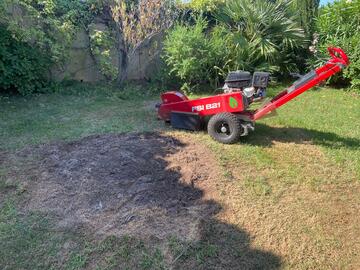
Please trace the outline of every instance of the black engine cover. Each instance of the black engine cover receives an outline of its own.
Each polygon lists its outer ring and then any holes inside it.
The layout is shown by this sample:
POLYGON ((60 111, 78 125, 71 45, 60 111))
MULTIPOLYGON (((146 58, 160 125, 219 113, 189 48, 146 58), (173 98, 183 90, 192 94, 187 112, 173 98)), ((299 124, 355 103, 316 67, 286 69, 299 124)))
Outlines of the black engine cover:
POLYGON ((239 88, 248 87, 250 84, 251 80, 251 76, 250 72, 245 71, 241 71, 237 70, 239 71, 233 71, 229 73, 225 81, 229 88, 239 88))

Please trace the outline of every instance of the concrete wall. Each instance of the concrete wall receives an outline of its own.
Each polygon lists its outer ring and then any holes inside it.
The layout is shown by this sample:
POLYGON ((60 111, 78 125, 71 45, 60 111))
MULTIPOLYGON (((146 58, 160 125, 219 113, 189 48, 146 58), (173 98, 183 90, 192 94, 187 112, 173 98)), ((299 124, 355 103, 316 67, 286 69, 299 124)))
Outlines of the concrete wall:
MULTIPOLYGON (((50 70, 51 78, 57 81, 68 80, 74 80, 88 82, 94 82, 105 81, 106 77, 102 74, 99 65, 99 59, 92 53, 90 45, 90 36, 96 31, 105 31, 113 33, 116 40, 114 46, 110 51, 111 62, 112 66, 117 68, 119 76, 117 77, 132 80, 139 80, 150 79, 157 71, 160 61, 160 52, 162 48, 162 41, 163 35, 159 34, 146 39, 141 46, 137 47, 135 51, 129 56, 127 61, 124 61, 122 52, 123 46, 121 43, 121 33, 116 32, 115 25, 108 11, 103 14, 97 16, 87 28, 79 29, 75 36, 71 45, 68 49, 68 56, 62 64, 57 64, 50 70), (121 64, 125 62, 128 63, 126 69, 121 64)), ((36 23, 29 20, 21 6, 15 4, 7 11, 25 28, 36 23)))
POLYGON ((129 62, 126 77, 129 80, 133 80, 150 79, 156 72, 160 67, 160 60, 161 62, 160 56, 162 49, 162 43, 164 35, 160 33, 147 38, 129 57, 129 62))
MULTIPOLYGON (((57 81, 65 79, 89 82, 97 82, 107 80, 101 73, 96 56, 92 55, 90 47, 90 36, 94 30, 103 31, 107 31, 114 32, 114 30, 105 23, 101 18, 97 18, 94 23, 92 23, 87 32, 83 29, 77 33, 72 45, 69 49, 69 56, 64 65, 54 67, 52 71, 53 77, 57 81)), ((162 46, 163 34, 158 34, 148 38, 128 56, 126 69, 122 65, 123 61, 122 46, 118 40, 111 52, 110 51, 112 65, 118 68, 119 78, 123 77, 127 80, 148 80, 155 74, 160 66, 160 57, 162 46)))
POLYGON ((58 65, 53 67, 52 72, 52 76, 56 81, 67 80, 74 80, 88 82, 95 82, 105 80, 105 77, 101 73, 94 58, 91 53, 90 46, 90 41, 89 36, 85 29, 80 29, 77 33, 72 45, 69 49, 68 56, 64 64, 58 65))

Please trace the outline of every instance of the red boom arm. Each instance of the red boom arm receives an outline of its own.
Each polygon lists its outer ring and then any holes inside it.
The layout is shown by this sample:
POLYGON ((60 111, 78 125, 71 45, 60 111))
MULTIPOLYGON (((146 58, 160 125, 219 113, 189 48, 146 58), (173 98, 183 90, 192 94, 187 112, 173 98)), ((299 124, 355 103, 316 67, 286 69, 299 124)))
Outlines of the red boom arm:
POLYGON ((265 115, 288 102, 297 96, 310 89, 321 82, 327 79, 336 73, 342 71, 340 70, 350 64, 347 56, 342 49, 338 48, 329 47, 328 50, 332 58, 323 66, 315 70, 310 72, 304 76, 298 81, 272 99, 270 102, 254 112, 253 117, 254 121, 259 119, 265 116, 265 115))

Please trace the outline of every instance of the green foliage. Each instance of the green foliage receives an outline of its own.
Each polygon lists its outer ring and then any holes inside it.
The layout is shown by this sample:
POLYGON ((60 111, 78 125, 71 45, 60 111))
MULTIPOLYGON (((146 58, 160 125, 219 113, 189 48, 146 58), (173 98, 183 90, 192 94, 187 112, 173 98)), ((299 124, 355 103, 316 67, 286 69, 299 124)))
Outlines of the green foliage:
POLYGON ((290 2, 281 0, 272 2, 264 0, 231 0, 226 3, 225 7, 218 12, 217 18, 222 24, 229 37, 227 45, 231 62, 228 66, 232 69, 259 70, 269 70, 273 72, 284 72, 293 71, 297 68, 294 62, 294 50, 302 47, 305 43, 304 32, 300 27, 296 21, 296 17, 292 12, 290 2))
POLYGON ((189 8, 190 8, 196 11, 205 12, 214 12, 219 6, 225 3, 225 0, 193 0, 186 4, 189 8))
POLYGON ((168 34, 164 42, 164 58, 166 63, 170 69, 170 73, 176 76, 183 84, 182 89, 186 92, 199 92, 201 84, 210 84, 216 87, 220 79, 217 66, 225 64, 227 57, 227 52, 224 46, 224 41, 227 37, 224 34, 223 28, 219 27, 214 29, 209 34, 205 34, 209 23, 203 18, 197 17, 194 25, 184 24, 178 23, 168 34))
MULTIPOLYGON (((116 46, 115 39, 110 31, 93 30, 90 36, 90 41, 91 49, 92 53, 97 61, 101 72, 108 80, 112 81, 116 79, 118 74, 118 67, 114 66, 112 61, 111 50, 116 46)), ((91 28, 91 25, 88 27, 91 28)))
POLYGON ((207 22, 203 19, 199 18, 196 21, 194 26, 178 23, 168 34, 164 42, 165 61, 171 69, 170 73, 175 75, 184 82, 182 89, 185 91, 190 91, 190 86, 205 82, 211 68, 211 59, 207 56, 210 48, 209 43, 204 32, 207 26, 207 22))
POLYGON ((60 64, 65 60, 68 55, 68 49, 79 27, 86 27, 92 20, 95 15, 102 10, 103 5, 102 0, 79 1, 77 0, 4 0, 0 2, 0 21, 2 38, 1 49, 1 58, 0 69, 5 70, 0 76, 0 87, 4 89, 13 88, 17 89, 21 94, 28 94, 40 89, 44 86, 47 77, 49 77, 48 71, 51 63, 56 63, 60 64))
POLYGON ((321 0, 297 0, 293 2, 294 4, 294 8, 295 10, 298 14, 299 21, 306 34, 308 39, 311 39, 313 34, 315 30, 315 21, 318 13, 318 9, 320 1, 321 0))
POLYGON ((353 88, 360 89, 360 1, 352 1, 340 0, 323 8, 317 22, 317 26, 319 38, 316 48, 315 57, 318 60, 322 60, 328 58, 327 47, 330 46, 342 47, 349 57, 351 64, 343 73, 343 77, 336 77, 334 82, 341 83, 346 83, 350 82, 353 88))
POLYGON ((5 0, 0 3, 0 23, 4 25, 17 39, 37 46, 46 52, 54 62, 60 62, 65 58, 67 49, 78 27, 85 26, 89 24, 93 17, 102 7, 102 3, 95 0, 83 2, 75 0, 35 0, 31 1, 27 0, 5 0))
POLYGON ((27 43, 18 40, 12 36, 10 32, 3 27, 0 26, 0 91, 6 91, 15 89, 20 93, 24 95, 33 93, 35 91, 43 88, 48 82, 47 78, 48 76, 48 71, 51 61, 44 55, 40 49, 34 46, 31 46, 27 43))
POLYGON ((281 0, 274 3, 264 0, 229 0, 222 8, 218 10, 216 15, 218 22, 216 26, 209 30, 207 20, 200 18, 196 19, 194 25, 188 24, 178 24, 169 32, 164 45, 165 52, 164 57, 172 73, 182 80, 184 90, 199 90, 199 84, 208 83, 215 85, 231 70, 264 70, 278 73, 297 70, 295 59, 295 50, 302 47, 305 43, 304 33, 291 13, 290 4, 281 0))

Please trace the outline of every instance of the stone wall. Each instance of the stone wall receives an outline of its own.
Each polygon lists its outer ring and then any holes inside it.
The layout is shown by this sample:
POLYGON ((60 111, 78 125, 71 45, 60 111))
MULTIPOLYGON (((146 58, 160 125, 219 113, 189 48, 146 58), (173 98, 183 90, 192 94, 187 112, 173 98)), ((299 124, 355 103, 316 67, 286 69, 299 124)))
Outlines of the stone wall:
MULTIPOLYGON (((67 57, 63 63, 55 65, 50 72, 52 79, 57 81, 68 80, 73 80, 87 82, 100 82, 108 79, 102 74, 99 63, 100 59, 92 53, 90 41, 90 36, 96 31, 104 31, 110 33, 114 36, 115 44, 110 50, 111 65, 117 69, 119 78, 124 78, 128 80, 149 80, 157 71, 160 64, 160 53, 162 49, 162 44, 163 34, 158 34, 148 38, 128 57, 127 61, 123 60, 123 46, 120 41, 121 39, 121 33, 116 33, 115 24, 110 15, 110 12, 106 12, 95 17, 92 23, 87 28, 79 29, 75 36, 71 45, 68 49, 67 57), (127 63, 126 69, 122 64, 127 63)), ((29 20, 21 6, 15 4, 7 11, 25 27, 36 24, 29 20)))
MULTIPOLYGON (((69 56, 64 65, 54 67, 52 71, 53 77, 56 81, 67 80, 74 80, 88 82, 97 82, 106 80, 105 76, 101 73, 99 65, 99 59, 92 54, 90 46, 90 35, 95 31, 105 31, 115 33, 115 32, 104 19, 99 17, 95 19, 93 23, 88 28, 88 32, 83 29, 77 33, 72 45, 69 49, 69 56)), ((118 40, 110 52, 111 60, 111 64, 118 69, 118 77, 128 80, 149 80, 159 69, 161 60, 160 56, 162 47, 163 34, 159 33, 148 38, 129 55, 126 68, 122 66, 123 60, 123 56, 122 52, 123 46, 118 40)))
POLYGON ((69 49, 69 54, 64 64, 55 66, 52 70, 52 75, 53 79, 57 81, 68 80, 74 80, 88 82, 95 82, 105 80, 105 77, 102 75, 94 58, 92 55, 90 48, 90 41, 89 36, 85 29, 80 29, 77 33, 72 45, 69 49))
POLYGON ((161 32, 148 38, 130 55, 128 67, 126 77, 129 80, 135 80, 150 79, 156 72, 160 67, 161 59, 160 57, 162 49, 162 43, 164 36, 161 32))

